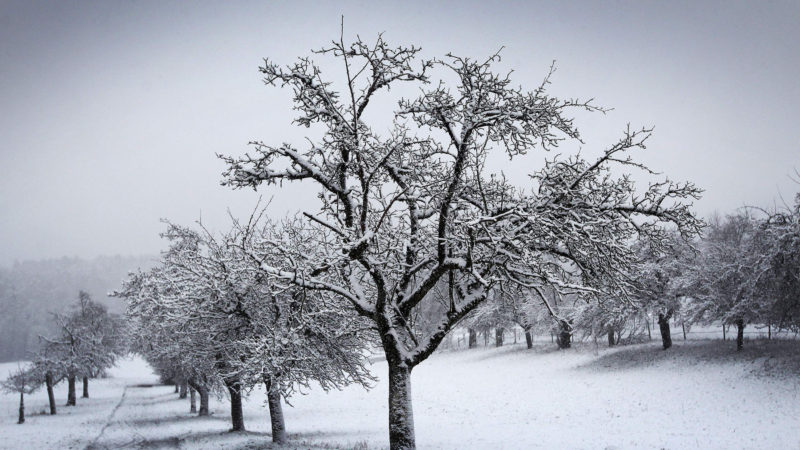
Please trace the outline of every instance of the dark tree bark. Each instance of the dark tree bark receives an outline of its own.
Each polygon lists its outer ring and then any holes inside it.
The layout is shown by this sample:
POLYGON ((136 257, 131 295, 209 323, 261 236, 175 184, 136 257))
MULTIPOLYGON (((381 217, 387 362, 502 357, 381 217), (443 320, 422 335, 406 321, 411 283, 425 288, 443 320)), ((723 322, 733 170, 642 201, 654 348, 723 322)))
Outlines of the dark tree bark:
POLYGON ((82 398, 89 398, 89 383, 88 378, 87 376, 83 376, 83 387, 82 398))
POLYGON ((406 450, 415 448, 415 436, 412 405, 411 400, 411 384, 410 379, 411 369, 393 359, 387 360, 389 367, 389 414, 390 446, 391 450, 406 450))
POLYGON ((50 415, 55 415, 57 412, 56 404, 53 387, 54 387, 53 377, 51 372, 47 372, 45 376, 45 380, 50 410, 50 415))
POLYGON ((208 389, 204 386, 197 391, 200 397, 200 407, 198 412, 198 416, 209 416, 209 396, 208 389))
POLYGON ((571 348, 571 342, 572 332, 571 325, 567 321, 563 320, 559 322, 559 330, 557 338, 557 344, 559 349, 566 349, 571 348))
POLYGON ((269 378, 265 378, 265 384, 269 409, 271 425, 272 439, 273 442, 280 445, 285 444, 287 440, 284 417, 282 409, 280 392, 272 389, 272 385, 269 378))
POLYGON ((226 381, 226 386, 229 392, 231 405, 231 413, 232 427, 231 431, 245 431, 243 416, 241 384, 237 381, 226 381))
POLYGON ((737 332, 737 351, 741 351, 743 348, 743 334, 745 325, 743 319, 738 319, 736 320, 737 332))
POLYGON ((188 391, 188 387, 187 382, 183 381, 180 385, 179 396, 179 398, 183 399, 187 398, 188 391))
POLYGON ((209 401, 208 388, 204 385, 190 380, 188 383, 196 390, 200 397, 200 408, 198 412, 198 416, 209 416, 209 401))
POLYGON ((660 329, 662 340, 663 349, 666 350, 671 347, 672 344, 669 321, 673 314, 673 310, 669 309, 665 317, 664 313, 659 313, 658 322, 660 329))
POLYGON ((68 378, 68 397, 67 401, 66 406, 76 406, 76 376, 71 374, 68 378))
POLYGON ((533 344, 532 340, 532 336, 530 331, 530 327, 526 327, 525 329, 525 333, 526 343, 528 349, 531 349, 533 344))
POLYGON ((504 328, 500 327, 496 327, 495 339, 496 347, 500 347, 503 346, 504 340, 504 328))
POLYGON ((681 320, 682 329, 683 333, 683 339, 686 340, 687 340, 686 329, 685 325, 685 321, 681 320))
POLYGON ((193 387, 189 389, 190 397, 190 413, 195 413, 197 412, 196 403, 196 391, 193 387))
POLYGON ((468 348, 476 348, 477 346, 477 334, 476 330, 472 328, 468 328, 468 348))
POLYGON ((20 393, 20 398, 19 411, 18 424, 22 424, 25 422, 24 405, 24 394, 21 390, 20 393))
POLYGON ((174 393, 179 393, 179 387, 177 383, 174 383, 174 393))
POLYGON ((723 323, 722 327, 723 331, 723 341, 727 340, 726 339, 726 327, 724 323, 723 323))
POLYGON ((609 328, 608 333, 608 344, 610 348, 616 344, 615 337, 615 333, 613 329, 614 328, 609 328))

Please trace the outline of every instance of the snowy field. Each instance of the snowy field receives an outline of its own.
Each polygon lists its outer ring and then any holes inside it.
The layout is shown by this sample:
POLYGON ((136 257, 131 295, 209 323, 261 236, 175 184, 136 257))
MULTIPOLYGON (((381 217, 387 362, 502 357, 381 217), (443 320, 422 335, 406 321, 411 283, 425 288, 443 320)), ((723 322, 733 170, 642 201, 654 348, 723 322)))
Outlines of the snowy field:
MULTIPOLYGON (((610 349, 583 343, 568 351, 554 350, 554 345, 540 341, 532 351, 521 345, 439 353, 415 369, 412 377, 417 440, 419 448, 495 449, 550 448, 624 449, 631 448, 800 448, 800 341, 748 340, 742 353, 737 355, 733 341, 676 340, 673 350, 661 352, 657 342, 610 349)), ((46 416, 46 393, 42 390, 26 398, 28 416, 25 425, 16 425, 17 396, 0 396, 0 448, 270 448, 269 424, 262 391, 253 392, 245 405, 246 433, 226 433, 230 425, 227 400, 211 398, 212 417, 199 418, 189 414, 189 400, 180 400, 170 386, 137 387, 157 380, 140 359, 127 360, 111 371, 111 378, 91 381, 89 399, 78 399, 78 407, 65 407, 66 384, 57 385, 58 416, 46 416)), ((329 394, 316 389, 290 399, 294 407, 285 407, 286 423, 293 448, 385 448, 387 441, 387 385, 381 380, 370 392, 356 387, 329 394)), ((372 366, 375 374, 384 379, 386 364, 379 361, 372 366)), ((16 367, 15 363, 0 365, 0 377, 16 367)))

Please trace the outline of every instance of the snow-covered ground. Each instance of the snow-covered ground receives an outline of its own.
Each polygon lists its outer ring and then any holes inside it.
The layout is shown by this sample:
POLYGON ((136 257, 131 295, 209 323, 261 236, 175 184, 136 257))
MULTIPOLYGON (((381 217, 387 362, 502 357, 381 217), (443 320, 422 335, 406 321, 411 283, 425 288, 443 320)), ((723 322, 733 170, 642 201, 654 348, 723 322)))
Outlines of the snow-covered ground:
MULTIPOLYGON (((532 351, 520 345, 439 353, 415 369, 412 378, 417 441, 420 448, 498 449, 535 448, 800 448, 800 341, 747 341, 745 350, 737 355, 733 341, 675 341, 675 348, 663 353, 656 342, 610 349, 583 343, 568 351, 556 351, 550 343, 540 341, 532 351)), ((229 413, 226 399, 212 399, 212 417, 199 418, 189 414, 188 400, 180 400, 169 386, 141 387, 156 380, 141 360, 125 360, 111 372, 112 378, 91 381, 90 399, 78 399, 78 407, 64 407, 66 385, 59 385, 56 390, 59 407, 58 416, 45 415, 46 395, 42 390, 26 398, 28 417, 26 424, 16 425, 17 396, 0 395, 0 448, 172 448, 269 448, 269 424, 262 391, 253 392, 244 407, 247 433, 229 434, 229 413)), ((294 407, 285 407, 286 423, 290 438, 297 448, 384 448, 387 442, 387 385, 381 380, 370 392, 357 387, 329 393, 314 390, 290 399, 294 407)), ((384 379, 386 364, 375 362, 373 373, 384 379)), ((15 368, 17 364, 0 364, 0 376, 15 368)))

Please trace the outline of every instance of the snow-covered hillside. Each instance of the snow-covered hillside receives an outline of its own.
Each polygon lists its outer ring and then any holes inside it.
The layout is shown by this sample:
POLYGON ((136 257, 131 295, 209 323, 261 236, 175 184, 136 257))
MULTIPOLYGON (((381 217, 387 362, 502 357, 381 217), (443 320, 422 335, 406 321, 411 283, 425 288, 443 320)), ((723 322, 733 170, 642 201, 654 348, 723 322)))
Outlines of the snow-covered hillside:
MULTIPOLYGON (((419 448, 504 449, 529 448, 798 448, 800 421, 800 377, 800 344, 794 341, 749 341, 743 352, 737 354, 732 342, 712 341, 677 341, 673 350, 660 351, 657 343, 628 346, 610 350, 583 344, 569 351, 556 351, 551 344, 541 343, 529 351, 521 345, 440 353, 414 371, 413 395, 419 448)), ((7 395, 0 396, 0 448, 116 448, 123 447, 240 448, 269 447, 269 423, 262 392, 252 392, 245 406, 246 433, 226 433, 230 426, 227 399, 212 398, 212 416, 202 419, 189 414, 188 400, 180 400, 169 386, 142 387, 157 380, 142 360, 125 360, 111 372, 111 378, 92 381, 90 399, 78 399, 78 407, 63 407, 67 389, 62 384, 55 389, 59 404, 58 416, 45 415, 46 395, 40 390, 26 400, 29 416, 24 426, 15 424, 18 397, 7 395)), ((290 399, 294 407, 285 408, 286 423, 293 446, 300 448, 383 448, 387 445, 386 364, 376 361, 371 370, 382 379, 370 392, 356 387, 329 393, 314 389, 290 399)), ((15 363, 0 366, 0 376, 17 367, 15 363)))

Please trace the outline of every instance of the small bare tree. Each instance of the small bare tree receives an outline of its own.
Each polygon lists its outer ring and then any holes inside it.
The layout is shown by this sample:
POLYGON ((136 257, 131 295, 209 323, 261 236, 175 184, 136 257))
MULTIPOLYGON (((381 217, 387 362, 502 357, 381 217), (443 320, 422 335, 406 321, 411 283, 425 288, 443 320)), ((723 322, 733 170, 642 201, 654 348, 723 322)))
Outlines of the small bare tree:
POLYGON ((0 388, 9 393, 18 393, 19 397, 18 424, 23 424, 25 421, 24 395, 34 393, 42 384, 42 379, 37 372, 28 368, 17 367, 19 368, 14 372, 5 380, 0 383, 0 388))

